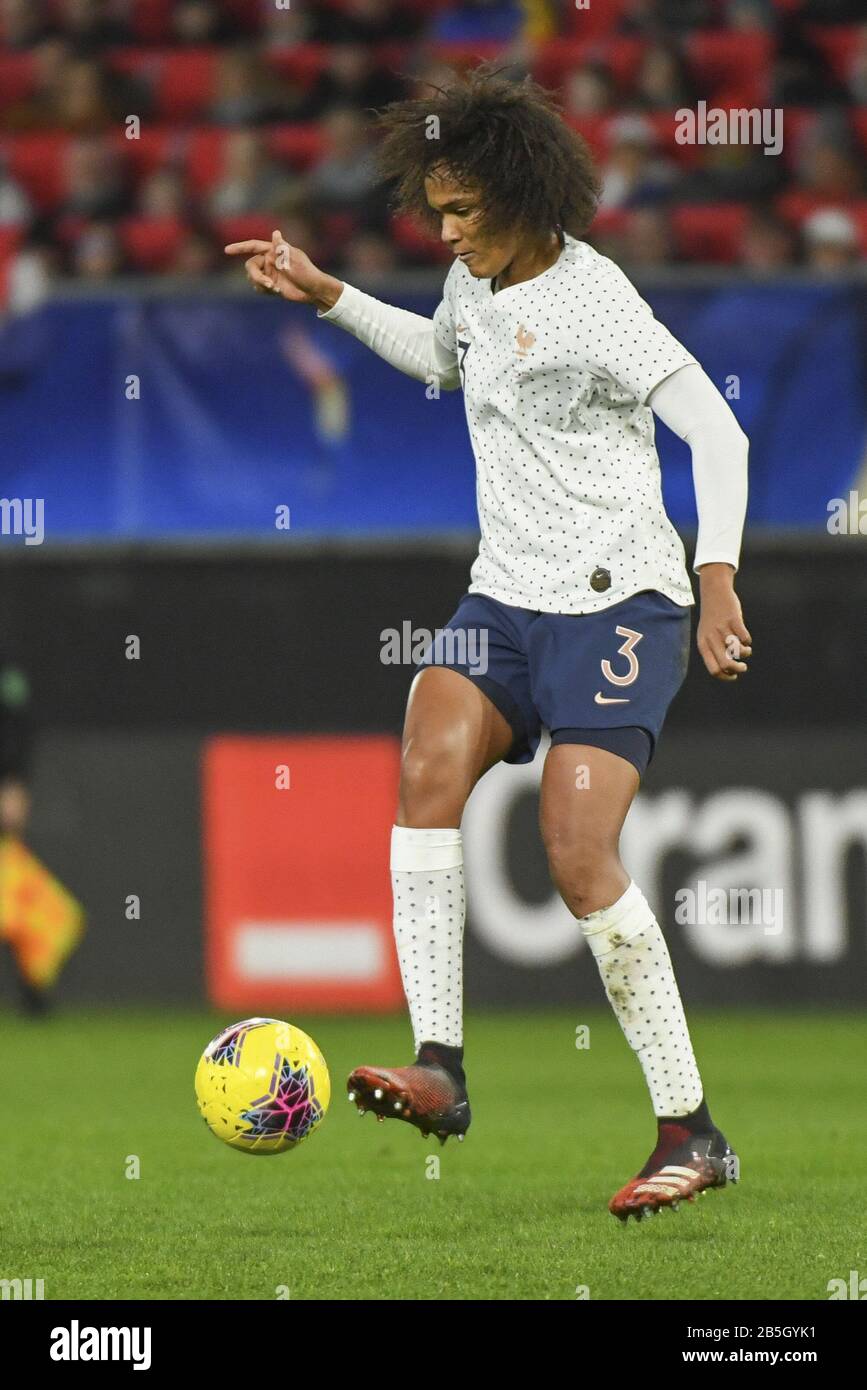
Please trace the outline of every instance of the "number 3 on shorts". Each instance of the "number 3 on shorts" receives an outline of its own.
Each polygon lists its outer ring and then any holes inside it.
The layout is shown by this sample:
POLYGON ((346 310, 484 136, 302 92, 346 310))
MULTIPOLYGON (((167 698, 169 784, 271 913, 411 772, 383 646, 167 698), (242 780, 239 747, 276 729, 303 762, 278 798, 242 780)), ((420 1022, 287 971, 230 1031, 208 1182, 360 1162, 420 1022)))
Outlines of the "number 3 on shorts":
POLYGON ((628 664, 627 672, 622 675, 615 674, 608 660, 602 660, 600 664, 604 678, 616 686, 624 687, 630 685, 636 680, 639 670, 639 663, 634 651, 635 646, 642 638, 644 634, 620 625, 615 628, 616 634, 626 639, 618 650, 618 654, 626 657, 628 664))

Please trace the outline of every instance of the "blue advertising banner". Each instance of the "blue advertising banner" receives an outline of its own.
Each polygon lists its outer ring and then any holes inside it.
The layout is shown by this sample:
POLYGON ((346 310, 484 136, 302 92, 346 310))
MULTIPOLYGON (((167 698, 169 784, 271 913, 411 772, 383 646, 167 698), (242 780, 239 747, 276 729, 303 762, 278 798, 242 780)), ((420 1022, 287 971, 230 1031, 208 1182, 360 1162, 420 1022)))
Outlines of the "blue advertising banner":
MULTIPOLYGON (((264 299, 181 297, 56 302, 0 327, 0 416, 5 496, 44 498, 46 539, 243 535, 275 538, 275 529, 303 533, 428 532, 472 528, 476 525, 474 467, 459 390, 432 399, 424 384, 399 373, 347 335, 306 310, 264 299)), ((644 291, 659 318, 688 346, 730 401, 751 441, 751 522, 824 527, 831 498, 846 496, 864 460, 867 431, 867 290, 850 285, 778 284, 691 285, 644 291)), ((675 524, 690 526, 695 518, 688 448, 658 425, 665 500, 675 524)), ((401 299, 406 308, 431 315, 432 298, 401 299)))

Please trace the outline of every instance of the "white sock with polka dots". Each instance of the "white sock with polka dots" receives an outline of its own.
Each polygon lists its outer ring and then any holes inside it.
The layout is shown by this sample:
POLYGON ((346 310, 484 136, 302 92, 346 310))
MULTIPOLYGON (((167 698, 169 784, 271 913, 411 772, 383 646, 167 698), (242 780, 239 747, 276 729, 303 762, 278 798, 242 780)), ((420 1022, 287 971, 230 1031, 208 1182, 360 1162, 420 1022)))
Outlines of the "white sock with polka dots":
POLYGON ((638 1054, 657 1117, 679 1117, 692 1113, 702 1103, 703 1090, 668 949, 662 932, 641 891, 633 881, 616 903, 578 920, 599 968, 606 993, 630 1047, 638 1054))
POLYGON ((413 1028, 416 1053, 423 1042, 435 1042, 454 1047, 462 1047, 463 942, 465 902, 461 830, 457 829, 417 829, 393 826, 391 844, 391 871, 394 905, 394 933, 403 983, 413 1028))

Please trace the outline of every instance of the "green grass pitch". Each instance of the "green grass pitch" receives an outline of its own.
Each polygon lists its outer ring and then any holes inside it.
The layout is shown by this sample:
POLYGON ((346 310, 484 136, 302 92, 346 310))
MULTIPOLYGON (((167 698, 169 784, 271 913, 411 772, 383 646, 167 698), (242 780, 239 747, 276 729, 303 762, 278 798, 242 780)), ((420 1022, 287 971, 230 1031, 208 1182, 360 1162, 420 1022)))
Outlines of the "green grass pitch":
POLYGON ((399 1064, 408 1060, 408 1027, 402 1019, 292 1018, 318 1041, 329 1063, 335 1095, 322 1127, 295 1151, 261 1159, 233 1152, 211 1136, 197 1113, 192 1084, 198 1054, 230 1017, 140 1010, 60 1014, 44 1023, 2 1016, 4 1117, 0 1164, 3 1215, 0 1278, 44 1278, 46 1299, 378 1299, 573 1300, 584 1286, 592 1300, 826 1300, 828 1279, 867 1274, 867 1225, 863 1220, 867 1109, 862 1102, 867 1019, 851 1014, 692 1013, 690 1022, 712 1112, 741 1158, 742 1182, 639 1225, 622 1226, 606 1212, 608 1197, 640 1167, 652 1147, 654 1129, 641 1071, 608 1014, 473 1014, 465 1039, 474 1120, 465 1144, 425 1141, 408 1125, 358 1116, 345 1097, 345 1075, 357 1063, 399 1064), (590 1024, 590 1047, 575 1048, 577 1023, 590 1024), (125 1177, 130 1155, 140 1159, 140 1178, 125 1177))

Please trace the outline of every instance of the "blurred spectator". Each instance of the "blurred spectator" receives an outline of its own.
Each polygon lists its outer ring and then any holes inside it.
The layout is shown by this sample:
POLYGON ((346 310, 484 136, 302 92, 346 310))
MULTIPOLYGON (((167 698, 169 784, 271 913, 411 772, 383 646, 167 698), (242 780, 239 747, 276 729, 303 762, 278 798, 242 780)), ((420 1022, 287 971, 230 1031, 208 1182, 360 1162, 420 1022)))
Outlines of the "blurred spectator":
POLYGON ((694 105, 696 96, 684 59, 676 46, 670 43, 658 42, 649 45, 642 55, 634 84, 632 101, 643 110, 665 110, 694 105))
POLYGON ((378 182, 367 123, 359 113, 349 108, 338 108, 328 113, 322 122, 326 143, 326 153, 314 167, 309 177, 308 187, 311 198, 322 209, 363 211, 371 206, 374 199, 378 182))
POLYGON ((669 212, 667 208, 660 206, 636 207, 630 214, 621 241, 620 257, 627 266, 638 268, 658 267, 677 260, 669 212))
POLYGON ((765 155, 762 147, 750 144, 731 143, 702 146, 698 164, 683 175, 676 190, 678 200, 703 202, 724 201, 751 201, 769 198, 781 188, 786 174, 779 158, 765 155))
POLYGON ((32 205, 27 195, 16 180, 9 174, 5 156, 0 152, 0 226, 14 226, 24 224, 30 220, 32 213, 32 205))
POLYGON ((253 130, 239 130, 231 133, 226 139, 222 176, 212 190, 209 200, 210 211, 214 216, 223 217, 271 210, 291 180, 291 175, 269 155, 263 135, 253 130))
POLYGON ((308 36, 311 41, 328 43, 341 42, 358 42, 371 45, 410 39, 418 33, 424 22, 421 14, 410 10, 397 0, 346 0, 339 6, 321 3, 314 8, 311 28, 308 36))
POLYGON ((421 66, 416 65, 414 78, 411 84, 409 95, 414 98, 427 97, 433 89, 438 88, 445 90, 456 80, 454 68, 443 60, 432 56, 422 57, 421 66))
POLYGON ((739 265, 756 274, 770 274, 794 266, 798 259, 798 237, 793 227, 771 209, 760 208, 753 211, 743 231, 739 249, 739 265))
POLYGON ((46 37, 50 31, 44 0, 3 0, 0 4, 0 36, 3 46, 13 51, 29 49, 46 37))
POLYGON ((670 190, 676 176, 676 170, 671 161, 658 155, 656 149, 656 136, 652 125, 640 114, 617 116, 610 124, 610 150, 608 159, 602 170, 602 193, 599 206, 605 209, 623 207, 657 198, 670 190))
POLYGON ((98 54, 108 47, 119 45, 129 40, 129 31, 119 18, 114 7, 106 0, 57 0, 55 8, 63 32, 77 52, 83 57, 98 54))
POLYGON ((776 21, 776 11, 772 0, 724 0, 724 14, 725 26, 730 29, 743 32, 761 31, 773 32, 776 21))
MULTIPOLYGON (((23 159, 13 142, 18 133, 62 131, 75 137, 64 168, 67 196, 44 215, 65 246, 85 218, 92 237, 74 252, 98 279, 106 262, 124 260, 103 226, 129 213, 190 224, 171 268, 200 276, 222 264, 195 213, 218 217, 268 212, 276 226, 295 226, 298 243, 360 275, 390 274, 396 264, 426 260, 426 250, 402 252, 390 234, 385 191, 375 178, 370 113, 408 95, 424 98, 476 60, 466 55, 447 62, 436 53, 437 33, 473 41, 503 35, 502 62, 518 82, 556 20, 571 35, 572 0, 448 0, 427 6, 405 0, 323 0, 279 10, 273 0, 179 0, 150 8, 146 43, 189 48, 219 45, 212 102, 200 120, 226 127, 222 170, 196 170, 210 187, 197 210, 189 194, 186 168, 169 161, 131 187, 105 139, 116 140, 126 115, 150 116, 162 69, 159 51, 137 63, 115 62, 111 46, 143 41, 127 30, 138 0, 0 0, 0 40, 13 56, 9 70, 19 96, 0 106, 0 131, 8 135, 15 163, 0 167, 0 224, 27 223, 57 191, 56 172, 34 167, 38 144, 23 159), (298 120, 319 122, 325 152, 303 177, 270 155, 268 124, 298 120), (287 51, 308 40, 330 44, 310 86, 277 74, 305 70, 287 51)), ((772 273, 804 258, 797 232, 766 209, 780 192, 798 191, 807 207, 842 208, 864 194, 865 159, 846 105, 867 103, 867 0, 623 0, 611 9, 610 33, 641 36, 637 67, 628 91, 603 60, 608 40, 600 25, 586 62, 565 64, 559 96, 568 117, 595 137, 595 118, 604 117, 609 154, 604 164, 602 208, 616 215, 601 220, 601 241, 616 257, 641 268, 677 260, 669 217, 672 203, 735 201, 755 205, 740 246, 740 264, 757 273, 772 273), (768 157, 759 145, 708 145, 671 159, 658 142, 654 114, 694 106, 698 95, 725 107, 723 90, 697 92, 684 56, 696 30, 771 33, 779 49, 767 76, 771 106, 795 103, 815 112, 811 120, 793 119, 784 158, 768 157), (847 55, 845 81, 836 75, 817 36, 816 23, 858 24, 847 55)), ((836 240, 827 229, 807 253, 815 266, 849 264, 858 247, 837 225, 836 240)), ((186 149, 181 133, 169 149, 186 149)))
POLYGON ((401 99, 406 93, 406 85, 402 80, 375 62, 370 49, 360 44, 337 44, 330 50, 327 65, 319 74, 313 86, 294 113, 297 120, 317 119, 334 106, 350 106, 361 110, 383 106, 389 102, 401 99))
POLYGON ((280 84, 272 72, 263 66, 256 52, 248 48, 226 50, 220 57, 215 84, 215 95, 209 111, 209 119, 220 125, 254 125, 288 118, 297 104, 297 95, 290 92, 280 84))
POLYGON ((176 251, 169 268, 169 273, 197 278, 210 277, 225 270, 224 259, 220 249, 205 230, 194 226, 186 235, 176 251))
POLYGON ((113 106, 106 76, 99 64, 91 59, 71 59, 63 63, 59 71, 56 98, 57 123, 67 132, 88 133, 104 131, 116 125, 119 114, 113 106))
POLYGON ((823 209, 807 218, 802 229, 806 250, 808 267, 824 274, 846 273, 859 257, 859 241, 857 227, 848 213, 841 209, 823 209))
POLYGON ((173 43, 185 47, 195 47, 226 43, 238 37, 238 30, 222 7, 214 4, 211 0, 180 0, 171 9, 171 34, 173 43))
POLYGON ((13 257, 8 274, 6 302, 6 310, 13 315, 29 313, 37 309, 49 293, 52 280, 56 277, 59 267, 59 254, 55 243, 44 237, 36 238, 31 234, 26 245, 13 257))
POLYGON ((713 23, 715 16, 715 0, 627 0, 618 23, 620 31, 629 34, 643 34, 653 36, 665 31, 686 30, 705 27, 713 23))
POLYGON ((398 259, 393 245, 387 237, 374 231, 364 231, 351 238, 347 247, 342 268, 349 277, 356 276, 374 279, 386 276, 398 267, 398 259))
POLYGON ((260 40, 267 49, 291 47, 311 39, 315 30, 315 23, 311 9, 302 9, 297 6, 279 10, 273 0, 259 0, 259 10, 261 18, 260 40))
POLYGON ((116 228, 107 222, 95 222, 81 231, 73 244, 71 259, 71 267, 74 274, 82 279, 94 281, 106 281, 125 272, 127 268, 122 246, 116 228))
POLYGON ((771 104, 775 106, 815 106, 836 105, 847 100, 846 89, 835 75, 821 48, 805 33, 800 15, 784 15, 780 25, 777 38, 777 53, 773 64, 771 86, 771 104))
POLYGON ((183 220, 187 212, 188 202, 184 180, 179 170, 171 166, 164 166, 153 171, 138 188, 135 209, 140 216, 155 219, 170 219, 183 220))
POLYGON ((857 197, 862 191, 864 183, 864 158, 844 115, 834 113, 821 117, 805 140, 799 153, 799 172, 801 184, 809 191, 828 201, 838 202, 857 197))
POLYGON ((81 137, 70 142, 66 156, 66 196, 59 210, 59 217, 80 217, 99 220, 118 217, 126 211, 129 202, 127 186, 118 157, 106 139, 99 137, 81 137))
POLYGON ((848 79, 849 88, 852 98, 861 105, 867 105, 867 22, 859 27, 853 46, 848 79))
POLYGON ((22 131, 55 128, 61 124, 60 101, 63 71, 70 59, 70 51, 66 40, 59 36, 45 38, 34 49, 32 54, 33 72, 33 88, 27 96, 0 111, 0 122, 6 131, 22 131))
POLYGON ((614 104, 616 94, 613 78, 608 68, 601 64, 590 63, 573 69, 566 75, 564 91, 564 106, 567 114, 578 117, 595 115, 608 112, 614 104))

